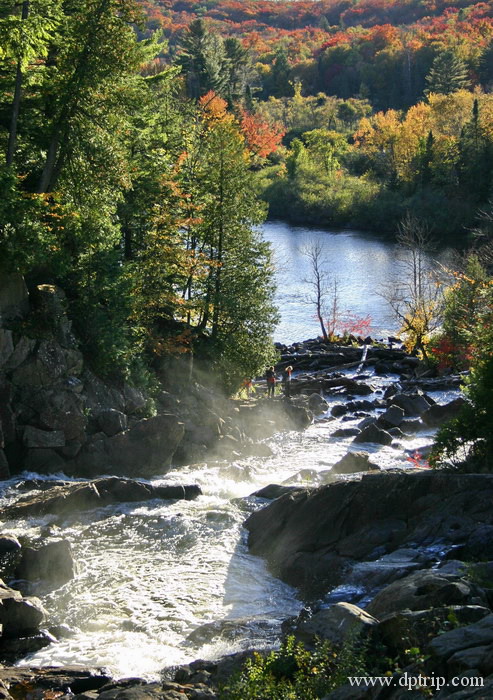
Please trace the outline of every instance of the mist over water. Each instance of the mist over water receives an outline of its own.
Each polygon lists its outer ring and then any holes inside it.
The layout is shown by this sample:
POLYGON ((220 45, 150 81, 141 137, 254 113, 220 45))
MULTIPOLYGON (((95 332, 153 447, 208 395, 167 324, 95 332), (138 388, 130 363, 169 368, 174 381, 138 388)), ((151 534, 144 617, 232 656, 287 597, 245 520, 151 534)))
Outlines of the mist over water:
MULTIPOLYGON (((140 676, 151 679, 158 677, 162 668, 200 658, 213 658, 245 648, 268 646, 277 642, 282 620, 297 613, 302 605, 294 589, 271 576, 263 560, 249 555, 242 524, 251 510, 261 505, 259 499, 245 497, 269 483, 313 485, 330 481, 330 466, 347 452, 351 440, 330 437, 339 427, 353 427, 352 421, 319 421, 303 433, 293 432, 279 435, 267 441, 274 455, 194 465, 171 472, 155 483, 199 483, 204 493, 197 500, 120 505, 56 519, 50 517, 5 523, 3 529, 17 535, 62 537, 71 541, 78 570, 76 578, 53 592, 37 590, 49 614, 48 627, 61 626, 56 642, 25 659, 21 665, 63 665, 75 663, 92 667, 105 666, 116 677, 140 676)), ((376 326, 385 327, 389 320, 381 298, 372 294, 379 282, 389 280, 396 271, 396 246, 354 232, 330 233, 269 223, 264 233, 287 263, 279 268, 279 302, 283 316, 275 338, 287 342, 317 335, 317 326, 306 306, 296 301, 305 263, 298 246, 313 237, 326 241, 348 307, 360 314, 371 313, 376 326)), ((373 454, 371 460, 383 467, 407 465, 404 452, 384 447, 373 454)), ((406 441, 406 448, 414 450, 430 441, 430 432, 406 441)), ((19 497, 17 492, 9 488, 2 498, 9 501, 19 497)), ((375 386, 384 386, 391 378, 374 378, 375 386)), ((441 403, 448 399, 448 395, 435 395, 441 403)), ((328 397, 331 406, 342 398, 328 397)))

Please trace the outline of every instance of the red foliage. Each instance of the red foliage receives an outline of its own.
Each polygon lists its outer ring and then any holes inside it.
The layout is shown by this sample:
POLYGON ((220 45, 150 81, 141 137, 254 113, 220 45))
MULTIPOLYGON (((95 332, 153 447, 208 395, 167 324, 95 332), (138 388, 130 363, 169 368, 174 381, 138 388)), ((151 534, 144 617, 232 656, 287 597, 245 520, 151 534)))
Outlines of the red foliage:
POLYGON ((416 450, 413 455, 409 457, 407 461, 411 462, 414 467, 423 469, 427 469, 432 468, 428 460, 422 457, 422 455, 416 450))
POLYGON ((261 157, 266 157, 276 151, 282 140, 284 133, 283 127, 279 124, 270 124, 259 116, 255 114, 248 113, 246 110, 241 110, 240 127, 249 148, 252 152, 261 157))

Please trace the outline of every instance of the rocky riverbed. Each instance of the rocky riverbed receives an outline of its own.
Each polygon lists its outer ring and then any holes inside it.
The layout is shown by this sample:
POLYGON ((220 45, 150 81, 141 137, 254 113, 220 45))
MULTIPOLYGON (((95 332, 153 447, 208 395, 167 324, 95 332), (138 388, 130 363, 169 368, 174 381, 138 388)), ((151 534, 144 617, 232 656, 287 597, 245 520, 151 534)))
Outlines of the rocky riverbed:
MULTIPOLYGON (((0 404, 1 426, 0 463, 5 484, 2 519, 9 527, 0 539, 0 560, 4 581, 0 588, 1 660, 8 665, 30 653, 36 658, 54 644, 69 650, 74 631, 58 619, 54 625, 45 606, 67 599, 95 574, 80 573, 79 537, 114 543, 112 532, 125 517, 128 535, 140 532, 141 541, 127 541, 136 560, 161 576, 155 553, 153 565, 140 555, 143 542, 152 549, 165 540, 176 558, 187 540, 199 542, 209 528, 209 557, 195 547, 183 576, 211 567, 211 580, 218 578, 211 560, 214 541, 231 531, 228 547, 233 548, 245 517, 250 555, 242 543, 229 566, 238 607, 244 608, 246 573, 259 556, 269 563, 271 578, 259 568, 255 576, 277 601, 277 608, 255 616, 179 621, 183 603, 177 604, 175 625, 182 626, 191 649, 206 649, 211 640, 243 640, 240 653, 215 661, 172 664, 161 680, 113 680, 107 671, 84 667, 0 669, 4 696, 20 697, 28 685, 34 697, 44 698, 47 691, 84 699, 217 697, 218 687, 248 654, 248 635, 272 645, 285 608, 283 629, 311 645, 316 634, 340 645, 355 629, 385 645, 389 654, 400 655, 404 641, 417 645, 429 658, 427 672, 452 676, 481 675, 490 683, 493 637, 490 551, 493 526, 490 509, 493 486, 489 476, 441 474, 412 468, 409 457, 420 451, 412 464, 423 466, 434 429, 460 411, 459 377, 436 377, 414 357, 399 349, 370 344, 326 345, 317 339, 279 348, 278 372, 293 365, 292 398, 264 399, 264 382, 256 382, 255 399, 229 399, 192 381, 184 394, 176 380, 180 368, 172 365, 161 376, 162 388, 151 416, 148 398, 131 386, 103 383, 85 364, 64 309, 63 292, 42 284, 29 297, 22 279, 12 275, 0 291, 0 404), (298 616, 291 609, 289 590, 298 590, 298 616), (282 478, 269 484, 264 464, 282 478), (33 315, 42 334, 29 332, 33 315), (312 442, 304 444, 302 431, 308 427, 312 442), (235 556, 247 568, 235 573, 235 556), (249 483, 264 485, 250 496, 249 483), (143 534, 151 523, 157 538, 143 534), (272 574, 290 585, 276 584, 272 574), (220 506, 216 492, 225 491, 220 506)), ((381 697, 373 691, 354 690, 338 691, 335 697, 381 697)), ((122 622, 134 636, 139 622, 122 622)))

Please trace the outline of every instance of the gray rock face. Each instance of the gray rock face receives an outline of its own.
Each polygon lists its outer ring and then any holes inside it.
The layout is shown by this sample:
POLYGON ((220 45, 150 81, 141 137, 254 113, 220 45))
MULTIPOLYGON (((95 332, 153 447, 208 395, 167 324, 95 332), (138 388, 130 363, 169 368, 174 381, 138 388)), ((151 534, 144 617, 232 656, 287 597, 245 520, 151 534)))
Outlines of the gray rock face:
MULTIPOLYGON (((347 580, 347 568, 357 560, 363 561, 374 560, 377 547, 387 553, 406 547, 432 546, 436 542, 442 548, 452 545, 467 545, 480 525, 489 527, 493 522, 491 503, 493 496, 493 475, 461 475, 427 471, 401 474, 380 473, 363 476, 360 481, 338 482, 315 489, 306 489, 285 495, 250 516, 245 524, 249 534, 249 546, 252 553, 266 557, 274 571, 287 582, 318 593, 347 580)), ((454 587, 455 593, 460 594, 461 587, 454 587)))
POLYGON ((369 613, 380 618, 405 610, 421 610, 450 605, 476 605, 487 607, 488 602, 483 591, 477 586, 470 582, 452 575, 448 575, 433 571, 418 571, 385 587, 370 603, 367 608, 369 613))
POLYGON ((119 476, 151 476, 165 473, 169 470, 172 457, 184 434, 184 425, 172 414, 162 414, 151 418, 141 420, 128 430, 110 437, 104 437, 85 444, 75 459, 75 473, 89 477, 109 472, 119 476))
POLYGON ((33 582, 38 581, 55 585, 60 585, 74 578, 75 572, 75 566, 72 554, 72 550, 69 542, 65 540, 58 540, 44 545, 36 549, 31 547, 24 547, 16 573, 18 578, 33 582))
POLYGON ((0 369, 4 366, 12 354, 14 349, 12 331, 0 328, 0 369))
POLYGON ((111 408, 109 409, 104 409, 98 413, 97 420, 99 427, 108 437, 110 437, 126 430, 128 425, 128 420, 126 415, 120 411, 111 408))
POLYGON ((317 638, 328 640, 336 644, 342 644, 349 638, 353 639, 355 635, 378 625, 378 620, 366 611, 355 605, 345 602, 341 602, 333 605, 316 613, 310 618, 298 624, 294 630, 295 637, 306 644, 313 645, 317 638))
POLYGON ((29 448, 52 448, 63 447, 65 444, 65 437, 63 431, 47 431, 32 427, 33 426, 27 426, 24 430, 23 439, 24 445, 29 448))

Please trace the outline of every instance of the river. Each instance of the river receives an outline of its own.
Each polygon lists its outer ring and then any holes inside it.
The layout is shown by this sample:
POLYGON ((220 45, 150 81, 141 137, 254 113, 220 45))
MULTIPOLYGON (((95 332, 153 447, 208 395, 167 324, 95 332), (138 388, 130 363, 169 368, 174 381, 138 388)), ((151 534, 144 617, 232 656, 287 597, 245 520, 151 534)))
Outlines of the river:
MULTIPOLYGON (((352 316, 361 319, 368 316, 371 320, 371 332, 380 338, 397 332, 398 326, 386 302, 381 295, 386 286, 408 274, 409 253, 396 243, 378 235, 350 230, 330 231, 291 225, 283 222, 266 222, 263 230, 265 239, 272 244, 277 280, 277 304, 281 313, 281 321, 275 332, 275 341, 289 343, 320 335, 320 327, 314 315, 313 305, 307 304, 306 299, 310 292, 309 280, 311 276, 310 263, 303 251, 315 244, 321 244, 330 285, 337 281, 337 289, 339 312, 342 317, 352 316)), ((439 251, 439 261, 445 263, 449 260, 451 249, 443 249, 439 251)))
MULTIPOLYGON (((71 541, 78 570, 76 578, 53 592, 37 591, 48 611, 50 626, 62 626, 56 642, 25 659, 22 665, 78 664, 107 667, 116 677, 131 676, 156 678, 164 667, 201 658, 212 658, 250 646, 262 647, 277 641, 281 620, 298 612, 302 605, 295 590, 270 575, 263 561, 248 554, 242 524, 251 508, 259 506, 257 500, 244 498, 269 483, 322 483, 325 471, 347 451, 350 439, 331 439, 331 433, 348 422, 318 422, 302 434, 295 432, 277 436, 267 441, 274 454, 270 457, 199 464, 171 472, 161 481, 167 483, 199 483, 204 494, 195 501, 155 502, 142 505, 128 504, 58 519, 49 517, 6 523, 3 529, 18 535, 63 537, 71 541)), ((282 256, 290 264, 278 265, 279 297, 283 317, 275 338, 284 341, 298 340, 317 333, 317 326, 298 297, 304 262, 299 250, 300 243, 320 238, 327 244, 334 271, 340 276, 345 304, 358 314, 371 314, 377 327, 392 327, 381 298, 372 293, 380 282, 388 281, 396 273, 397 246, 350 231, 331 233, 291 227, 280 223, 268 223, 264 234, 273 243, 279 261, 282 256)), ((384 447, 375 454, 375 460, 384 467, 406 463, 403 453, 384 447)), ((424 433, 408 441, 407 448, 414 449, 430 441, 430 434, 424 433)), ((7 501, 15 498, 13 489, 4 496, 7 501)), ((380 385, 389 378, 379 378, 380 385)))

